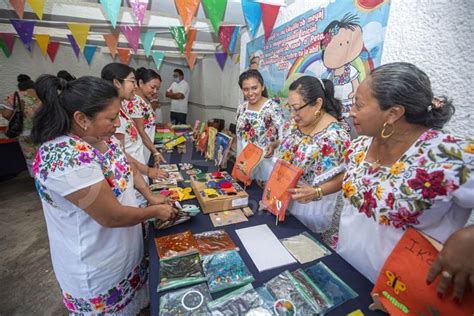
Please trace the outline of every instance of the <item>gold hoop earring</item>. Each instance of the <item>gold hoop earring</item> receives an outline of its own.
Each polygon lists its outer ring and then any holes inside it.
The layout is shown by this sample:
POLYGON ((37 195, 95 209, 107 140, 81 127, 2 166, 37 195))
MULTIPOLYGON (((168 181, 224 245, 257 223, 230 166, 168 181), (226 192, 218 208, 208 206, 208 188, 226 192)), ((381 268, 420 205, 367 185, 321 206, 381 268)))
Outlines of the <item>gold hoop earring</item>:
POLYGON ((389 122, 385 122, 383 125, 383 128, 380 135, 382 139, 387 139, 391 137, 394 133, 395 129, 394 130, 393 124, 387 123, 389 122), (387 134, 386 135, 387 130, 386 132, 387 127, 390 127, 391 129, 391 131, 387 134))

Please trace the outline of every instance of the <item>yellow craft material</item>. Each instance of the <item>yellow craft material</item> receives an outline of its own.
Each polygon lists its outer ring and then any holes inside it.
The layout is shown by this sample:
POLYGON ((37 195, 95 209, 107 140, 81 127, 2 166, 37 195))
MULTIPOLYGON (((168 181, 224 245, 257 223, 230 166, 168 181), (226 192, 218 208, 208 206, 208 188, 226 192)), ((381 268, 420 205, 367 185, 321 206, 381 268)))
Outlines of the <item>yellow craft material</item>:
POLYGON ((357 310, 356 310, 352 312, 347 314, 347 316, 364 316, 364 313, 359 309, 357 310))
POLYGON ((185 142, 186 142, 186 138, 183 136, 179 136, 179 137, 169 142, 164 144, 165 148, 169 150, 176 146, 185 142))

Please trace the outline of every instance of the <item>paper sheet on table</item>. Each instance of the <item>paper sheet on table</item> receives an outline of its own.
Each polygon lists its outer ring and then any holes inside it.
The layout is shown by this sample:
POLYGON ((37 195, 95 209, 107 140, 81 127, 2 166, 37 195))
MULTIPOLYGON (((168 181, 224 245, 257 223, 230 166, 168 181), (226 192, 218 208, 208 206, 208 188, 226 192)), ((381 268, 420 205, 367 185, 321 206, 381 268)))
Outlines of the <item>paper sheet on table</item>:
POLYGON ((259 271, 260 272, 279 267, 297 262, 285 248, 266 224, 263 225, 261 225, 235 230, 237 234, 249 255, 259 271))

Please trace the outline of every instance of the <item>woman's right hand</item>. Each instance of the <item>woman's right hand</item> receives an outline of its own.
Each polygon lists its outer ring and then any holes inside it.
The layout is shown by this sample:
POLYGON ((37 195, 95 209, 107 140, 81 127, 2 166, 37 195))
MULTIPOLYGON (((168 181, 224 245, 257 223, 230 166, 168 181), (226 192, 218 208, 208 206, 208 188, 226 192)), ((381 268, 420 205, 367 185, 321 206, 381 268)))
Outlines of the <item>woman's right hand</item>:
POLYGON ((166 178, 169 176, 168 172, 159 168, 149 168, 147 174, 147 176, 151 178, 152 179, 161 179, 166 178))
POLYGON ((264 158, 269 158, 273 156, 274 152, 274 151, 277 146, 276 142, 271 142, 265 149, 264 154, 264 158))
POLYGON ((158 219, 166 221, 167 220, 173 219, 177 215, 178 211, 178 209, 173 205, 169 203, 163 203, 165 204, 154 205, 148 206, 148 207, 153 209, 155 214, 157 215, 153 216, 158 219))

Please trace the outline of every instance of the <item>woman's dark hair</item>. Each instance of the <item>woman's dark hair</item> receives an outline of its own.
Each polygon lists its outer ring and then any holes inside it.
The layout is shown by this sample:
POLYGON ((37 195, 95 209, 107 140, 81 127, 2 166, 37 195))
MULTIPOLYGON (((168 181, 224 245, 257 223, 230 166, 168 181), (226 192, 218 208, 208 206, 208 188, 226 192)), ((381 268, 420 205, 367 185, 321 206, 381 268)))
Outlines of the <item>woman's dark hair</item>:
POLYGON ((178 73, 178 75, 184 77, 184 74, 182 70, 177 68, 172 71, 178 73))
MULTIPOLYGON (((264 81, 262 76, 260 72, 258 70, 254 69, 250 69, 240 74, 238 83, 240 88, 242 89, 243 83, 243 81, 253 78, 257 80, 264 88, 265 86, 264 81)), ((262 97, 268 98, 268 96, 267 89, 265 88, 262 93, 262 97)))
POLYGON ((101 74, 101 78, 106 80, 110 82, 113 82, 113 80, 118 80, 122 84, 124 80, 130 73, 134 73, 135 71, 133 68, 125 64, 119 63, 109 63, 102 69, 101 74))
POLYGON ((434 95, 433 94, 430 80, 424 72, 412 64, 404 62, 397 62, 383 65, 373 70, 369 77, 373 95, 377 100, 382 110, 386 110, 394 106, 399 105, 405 108, 405 118, 408 123, 420 125, 432 128, 442 128, 450 119, 455 111, 452 101, 447 99, 445 96, 438 97, 442 102, 442 106, 436 106, 433 102, 434 95))
POLYGON ((140 80, 145 84, 150 81, 154 79, 157 79, 161 81, 161 76, 155 71, 151 69, 146 69, 148 68, 140 67, 142 68, 138 68, 135 72, 135 74, 138 86, 140 85, 140 80))
POLYGON ((34 83, 28 75, 23 74, 19 74, 17 77, 18 84, 17 86, 20 92, 21 91, 25 91, 29 89, 34 89, 35 85, 34 83))
POLYGON ((60 78, 65 79, 67 81, 71 81, 76 80, 76 77, 72 75, 68 72, 65 70, 61 70, 57 73, 57 77, 60 78))
POLYGON ((311 106, 314 106, 318 98, 322 98, 323 102, 322 108, 326 112, 334 117, 339 120, 342 120, 341 114, 342 104, 339 99, 335 98, 334 93, 334 86, 331 80, 323 79, 321 81, 317 78, 312 76, 302 76, 293 82, 289 87, 289 91, 294 91, 298 93, 302 97, 303 101, 311 106), (324 84, 324 87, 321 85, 324 84))
POLYGON ((90 76, 85 76, 70 82, 60 78, 50 75, 42 75, 37 80, 35 84, 38 97, 42 101, 42 105, 34 116, 31 137, 35 144, 40 144, 44 142, 68 133, 71 129, 72 125, 73 116, 75 112, 80 111, 90 118, 94 118, 96 114, 102 111, 109 106, 113 98, 118 98, 118 93, 114 86, 108 81, 98 78, 90 76))

